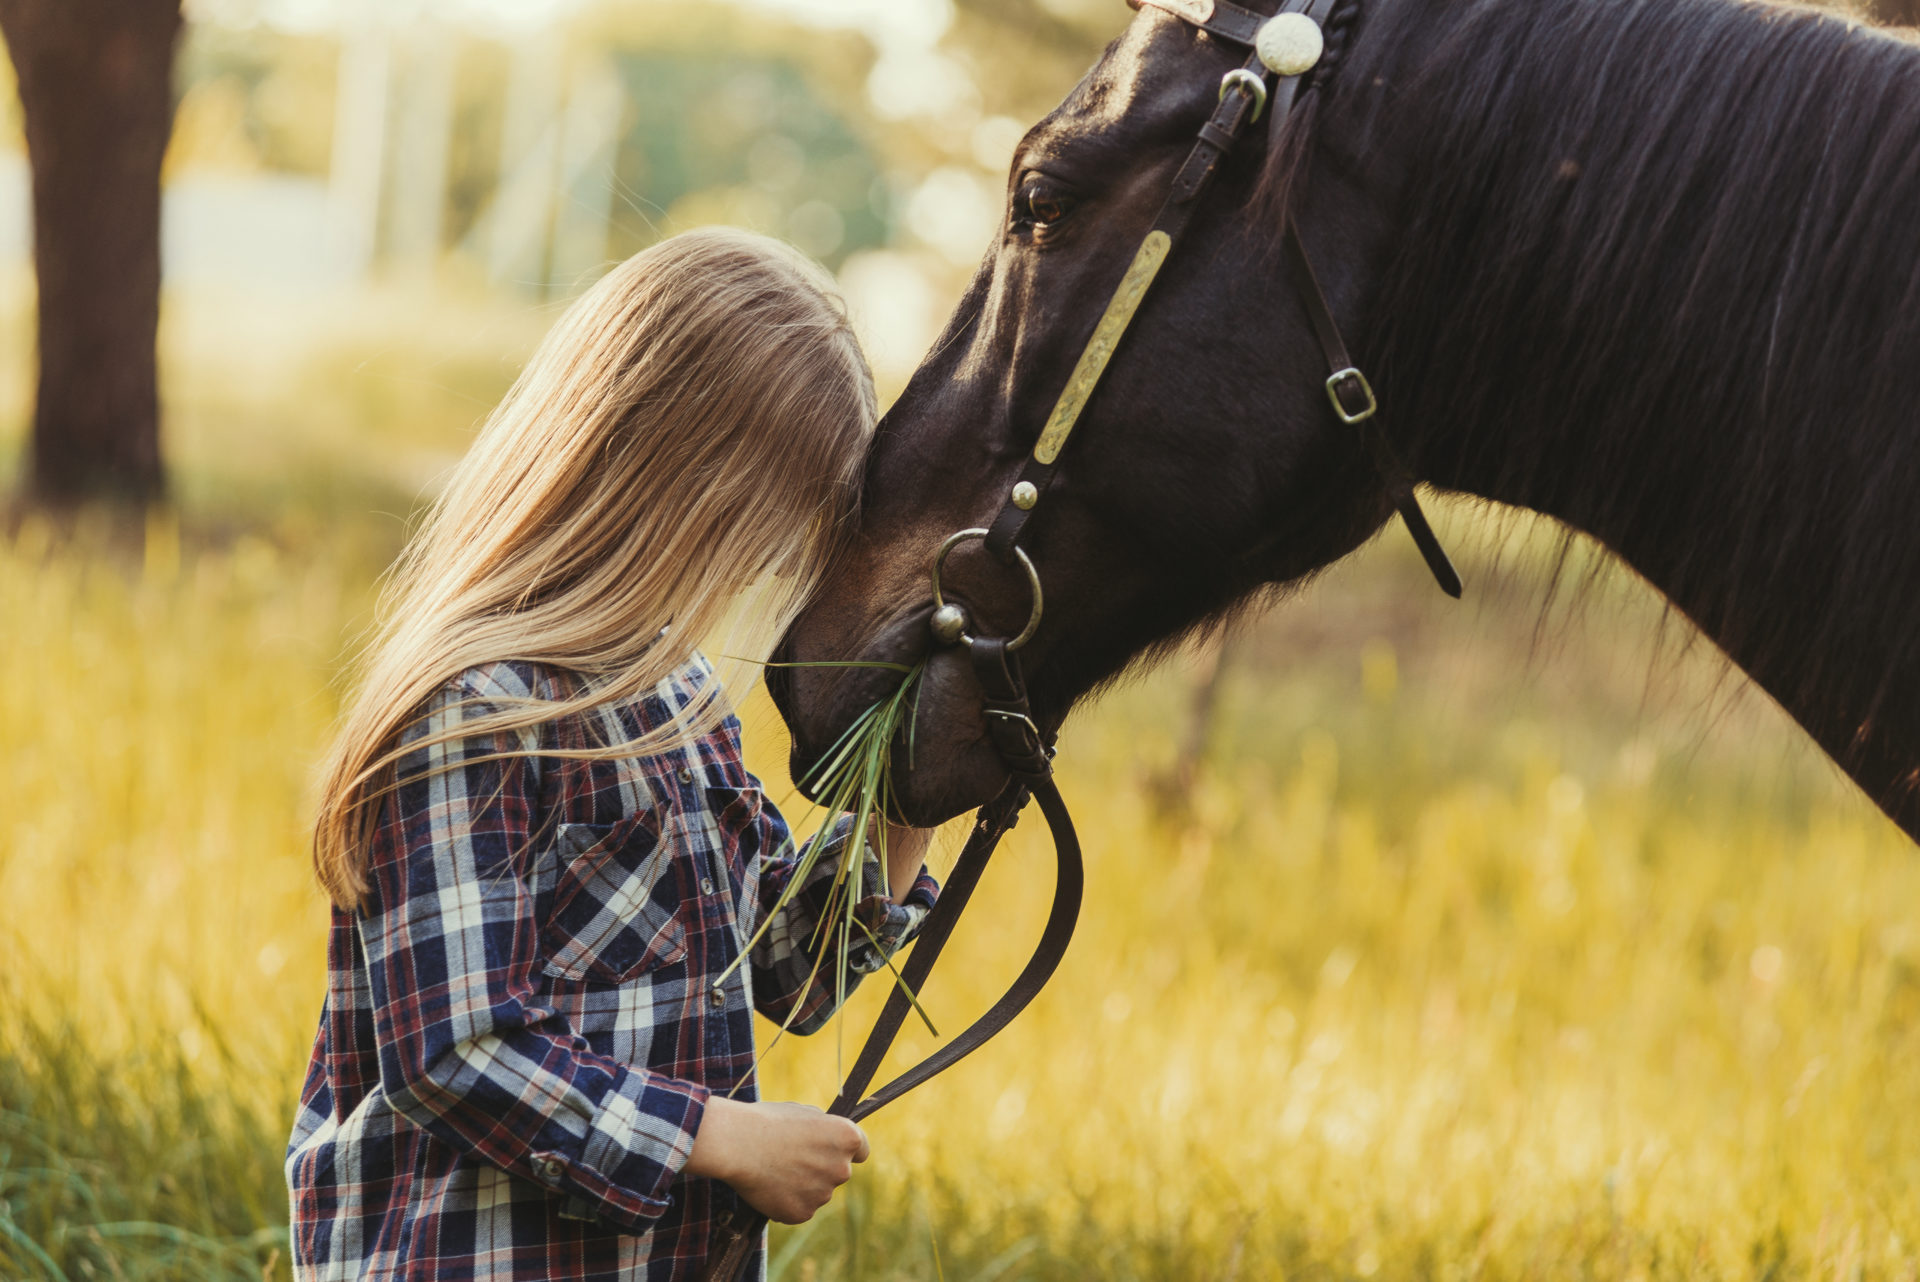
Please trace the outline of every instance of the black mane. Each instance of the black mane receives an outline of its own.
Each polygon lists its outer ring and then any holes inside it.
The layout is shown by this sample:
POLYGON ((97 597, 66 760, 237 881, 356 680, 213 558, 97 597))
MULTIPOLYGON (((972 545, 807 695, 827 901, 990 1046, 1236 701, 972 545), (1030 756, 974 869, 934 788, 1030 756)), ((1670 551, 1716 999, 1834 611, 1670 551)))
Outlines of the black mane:
POLYGON ((1842 762, 1894 721, 1909 764, 1920 715, 1912 669, 1920 648, 1920 198, 1920 48, 1817 11, 1721 0, 1369 0, 1319 117, 1339 119, 1343 100, 1369 103, 1355 134, 1363 157, 1391 136, 1413 164, 1402 187, 1401 237, 1369 314, 1380 319, 1368 342, 1391 431, 1436 483, 1549 513, 1605 542, 1656 584, 1782 699, 1842 762), (1814 725, 1808 709, 1830 709, 1835 725, 1814 725))
MULTIPOLYGON (((1381 426, 1420 475, 1441 488, 1541 511, 1600 541, 1656 587, 1791 713, 1905 831, 1920 839, 1920 434, 1920 49, 1829 15, 1731 0, 1336 0, 1323 58, 1276 148, 1238 150, 1094 398, 1027 544, 1048 577, 1046 622, 1023 657, 1035 707, 1048 724, 1135 659, 1269 584, 1298 583, 1371 538, 1391 511, 1380 470, 1320 395, 1325 367, 1278 231, 1289 202, 1351 346, 1381 394, 1381 426)), ((910 773, 908 813, 935 820, 979 804, 1005 785, 1006 768, 981 735, 980 685, 960 654, 930 646, 921 619, 927 549, 1004 505, 1007 487, 1166 190, 1147 166, 1171 170, 1222 72, 1245 55, 1158 11, 1146 16, 1023 148, 1008 191, 1010 212, 954 322, 886 416, 870 463, 858 547, 790 633, 785 658, 927 659, 919 714, 950 732, 910 773), (1088 197, 1045 225, 1018 217, 1028 177, 1088 197)), ((849 688, 797 674, 776 685, 803 773, 867 706, 849 688)), ((987 617, 1025 618, 1015 580, 983 555, 955 558, 954 593, 987 617)))

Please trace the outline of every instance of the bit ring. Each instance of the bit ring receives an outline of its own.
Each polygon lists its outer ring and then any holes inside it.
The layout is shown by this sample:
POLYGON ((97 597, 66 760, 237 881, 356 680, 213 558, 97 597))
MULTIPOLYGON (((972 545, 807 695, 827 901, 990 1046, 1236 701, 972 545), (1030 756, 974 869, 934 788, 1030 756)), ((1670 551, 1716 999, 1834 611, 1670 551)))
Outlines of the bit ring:
MULTIPOLYGON (((1016 545, 1013 550, 1029 581, 1032 603, 1030 617, 1021 632, 1007 643, 1006 649, 1011 652, 1022 648, 1036 633, 1043 614, 1042 584, 1037 569, 1026 552, 1016 545)), ((931 588, 934 607, 937 611, 946 604, 941 591, 941 574, 946 558, 954 548, 965 542, 986 538, 989 532, 986 528, 971 528, 956 532, 944 540, 936 552, 930 568, 931 588)), ((969 643, 974 639, 963 631, 959 639, 969 643)))

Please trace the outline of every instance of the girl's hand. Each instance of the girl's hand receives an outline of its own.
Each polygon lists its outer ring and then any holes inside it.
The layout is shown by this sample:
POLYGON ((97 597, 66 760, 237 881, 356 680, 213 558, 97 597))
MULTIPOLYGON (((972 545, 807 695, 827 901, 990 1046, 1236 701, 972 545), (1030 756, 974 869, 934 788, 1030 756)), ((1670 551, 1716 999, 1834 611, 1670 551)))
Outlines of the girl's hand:
POLYGON ((707 1103, 686 1169, 689 1174, 720 1179, 734 1188, 753 1208, 775 1221, 790 1224, 803 1223, 829 1201, 835 1189, 850 1180, 852 1163, 864 1162, 871 1152, 864 1132, 854 1123, 800 1103, 750 1103, 714 1096, 707 1103))

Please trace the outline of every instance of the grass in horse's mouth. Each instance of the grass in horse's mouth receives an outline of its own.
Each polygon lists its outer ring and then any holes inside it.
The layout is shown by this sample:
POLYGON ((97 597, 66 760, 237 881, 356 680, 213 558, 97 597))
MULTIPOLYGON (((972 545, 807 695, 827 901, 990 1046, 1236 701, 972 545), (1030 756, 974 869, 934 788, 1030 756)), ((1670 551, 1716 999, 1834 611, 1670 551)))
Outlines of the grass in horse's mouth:
MULTIPOLYGON (((876 668, 901 674, 898 686, 862 712, 803 779, 825 819, 816 836, 802 847, 798 866, 778 901, 762 914, 761 925, 734 966, 738 967, 800 887, 809 882, 821 859, 832 857, 837 863, 825 910, 808 945, 813 958, 812 978, 828 956, 836 957, 836 1006, 844 1005, 848 983, 847 954, 851 944, 862 937, 881 948, 857 910, 867 891, 862 878, 863 853, 871 846, 880 863, 883 893, 891 896, 895 889, 888 882, 888 816, 894 813, 893 769, 895 740, 904 728, 911 769, 918 697, 925 661, 910 665, 878 661, 818 661, 768 666, 876 668), (847 816, 846 838, 835 844, 823 839, 842 815, 847 816)), ((889 957, 885 962, 894 980, 934 1037, 938 1031, 889 957)))

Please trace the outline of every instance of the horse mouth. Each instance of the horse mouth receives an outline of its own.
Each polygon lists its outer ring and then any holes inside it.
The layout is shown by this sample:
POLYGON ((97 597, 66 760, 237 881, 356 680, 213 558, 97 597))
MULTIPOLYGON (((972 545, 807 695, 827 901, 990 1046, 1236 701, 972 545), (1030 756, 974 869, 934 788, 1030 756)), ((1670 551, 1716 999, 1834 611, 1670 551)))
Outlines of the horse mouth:
MULTIPOLYGON (((909 698, 909 720, 893 740, 891 781, 897 821, 928 828, 983 804, 1002 789, 1010 774, 987 738, 980 687, 962 650, 931 647, 928 623, 932 605, 924 604, 886 626, 854 660, 911 665, 925 661, 917 690, 909 698)), ((888 667, 787 666, 769 668, 768 688, 792 736, 790 771, 802 794, 816 802, 821 764, 860 714, 896 690, 902 674, 888 667)), ((775 659, 791 664, 832 663, 849 657, 822 655, 808 640, 804 618, 783 642, 775 659)))

